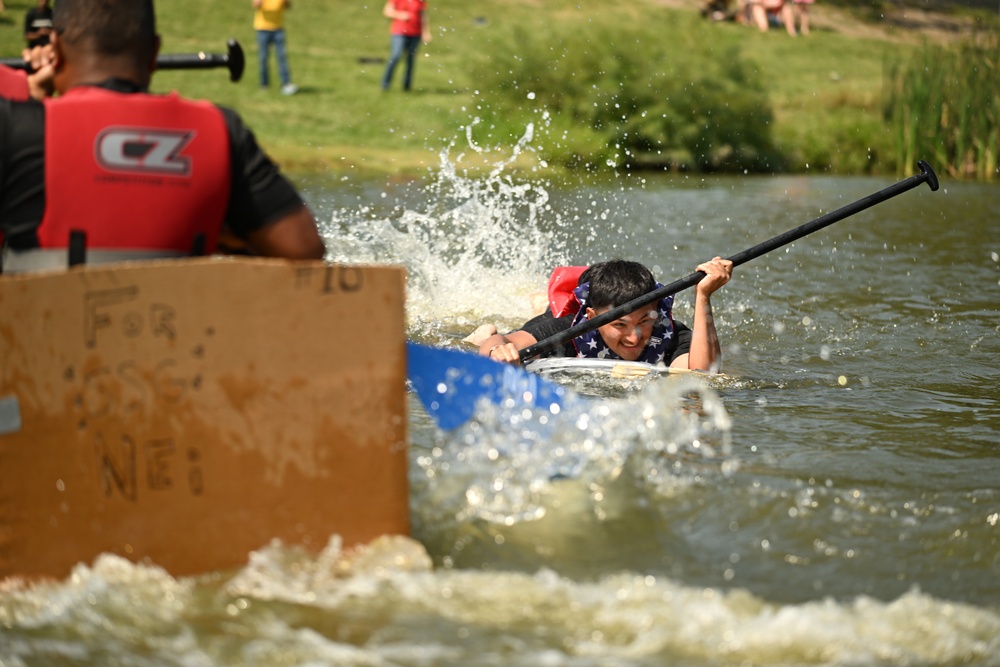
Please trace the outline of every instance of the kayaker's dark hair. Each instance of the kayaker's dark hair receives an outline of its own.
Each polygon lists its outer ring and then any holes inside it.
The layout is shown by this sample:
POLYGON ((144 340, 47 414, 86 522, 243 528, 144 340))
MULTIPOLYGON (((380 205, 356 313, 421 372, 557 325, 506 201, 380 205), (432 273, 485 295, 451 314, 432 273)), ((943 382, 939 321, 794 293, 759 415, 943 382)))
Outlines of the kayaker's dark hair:
POLYGON ((588 307, 596 309, 621 305, 650 292, 656 289, 656 282, 650 270, 640 263, 618 259, 592 265, 580 276, 580 283, 590 282, 588 307))
POLYGON ((109 56, 131 55, 142 65, 150 63, 154 54, 156 39, 155 14, 152 0, 58 0, 53 6, 53 23, 59 38, 69 44, 81 46, 85 44, 96 53, 109 56))

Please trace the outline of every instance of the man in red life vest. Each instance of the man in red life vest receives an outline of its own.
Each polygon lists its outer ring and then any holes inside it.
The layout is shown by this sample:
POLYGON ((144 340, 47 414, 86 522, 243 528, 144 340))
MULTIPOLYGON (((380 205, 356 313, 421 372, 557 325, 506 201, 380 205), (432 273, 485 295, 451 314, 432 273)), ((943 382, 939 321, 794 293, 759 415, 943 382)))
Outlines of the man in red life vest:
MULTIPOLYGON (((730 280, 733 262, 717 257, 696 268, 707 275, 697 284, 693 323, 690 329, 672 317, 673 296, 637 310, 566 343, 555 355, 615 359, 661 364, 674 368, 717 372, 721 364, 721 352, 713 317, 710 296, 730 280)), ((655 290, 658 286, 650 271, 639 263, 620 260, 613 260, 588 267, 579 267, 569 291, 552 288, 556 280, 550 281, 550 308, 543 314, 529 321, 518 330, 505 334, 494 334, 482 341, 479 348, 481 354, 502 362, 520 364, 519 351, 611 309, 655 290)))
POLYGON ((147 92, 159 48, 152 0, 59 0, 54 9, 55 30, 48 46, 51 61, 36 66, 49 73, 57 97, 41 103, 0 101, 0 228, 11 258, 39 249, 66 249, 71 231, 83 230, 90 248, 183 255, 200 245, 208 254, 214 251, 223 226, 242 240, 255 255, 321 259, 326 251, 314 218, 292 185, 283 177, 235 112, 207 103, 147 92))

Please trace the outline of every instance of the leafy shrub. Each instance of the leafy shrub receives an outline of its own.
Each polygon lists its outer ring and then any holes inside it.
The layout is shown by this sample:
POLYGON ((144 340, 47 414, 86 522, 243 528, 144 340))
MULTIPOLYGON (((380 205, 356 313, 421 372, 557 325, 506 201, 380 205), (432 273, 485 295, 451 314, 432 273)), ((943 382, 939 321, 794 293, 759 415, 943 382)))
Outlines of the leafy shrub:
POLYGON ((705 31, 705 24, 694 17, 669 25, 624 28, 590 27, 585 31, 559 24, 531 35, 515 30, 511 43, 494 49, 475 66, 482 111, 495 131, 516 134, 525 123, 542 121, 552 143, 538 149, 544 159, 572 167, 657 168, 706 171, 771 171, 780 169, 783 161, 773 142, 771 130, 773 111, 754 70, 745 60, 737 42, 716 31, 705 31))

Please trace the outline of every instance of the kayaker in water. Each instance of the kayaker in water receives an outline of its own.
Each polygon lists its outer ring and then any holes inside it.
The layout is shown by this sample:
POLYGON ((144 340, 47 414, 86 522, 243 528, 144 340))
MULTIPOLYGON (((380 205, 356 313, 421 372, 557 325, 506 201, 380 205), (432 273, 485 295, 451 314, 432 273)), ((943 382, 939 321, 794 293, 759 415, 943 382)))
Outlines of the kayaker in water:
POLYGON ((0 229, 10 250, 66 249, 71 231, 84 230, 89 249, 161 251, 187 255, 193 248, 213 253, 223 226, 247 245, 252 254, 298 258, 322 258, 325 251, 314 217, 296 190, 259 146, 236 112, 207 102, 186 100, 176 95, 152 95, 148 90, 160 45, 152 0, 60 0, 54 6, 54 29, 48 49, 48 62, 40 63, 40 71, 48 74, 57 97, 41 103, 0 101, 0 229))
MULTIPOLYGON (((668 296, 657 303, 637 310, 566 343, 550 355, 628 360, 667 365, 672 368, 718 372, 721 362, 721 350, 712 314, 711 295, 730 280, 733 262, 716 257, 696 267, 707 274, 696 286, 693 325, 689 328, 672 317, 673 296, 668 296)), ((517 330, 504 334, 494 333, 480 343, 478 352, 495 360, 515 364, 520 363, 519 351, 568 329, 572 326, 655 290, 659 286, 649 269, 639 263, 617 259, 588 267, 565 267, 553 274, 549 292, 549 308, 517 330)))

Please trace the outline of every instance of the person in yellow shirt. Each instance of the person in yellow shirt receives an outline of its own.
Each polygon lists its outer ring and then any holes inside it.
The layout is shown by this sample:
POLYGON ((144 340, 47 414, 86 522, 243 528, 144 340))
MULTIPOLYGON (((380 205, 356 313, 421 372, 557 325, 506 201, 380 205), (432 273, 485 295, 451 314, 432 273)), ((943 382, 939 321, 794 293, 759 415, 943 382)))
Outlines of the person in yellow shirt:
POLYGON ((286 95, 292 95, 298 92, 298 87, 292 82, 288 63, 285 31, 283 25, 284 11, 292 6, 290 0, 252 0, 252 5, 255 10, 253 26, 256 32, 258 51, 260 82, 261 88, 267 88, 269 84, 268 62, 270 46, 274 46, 281 85, 281 92, 286 95))

